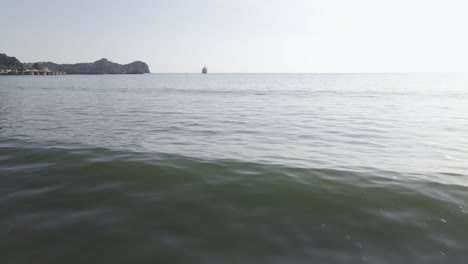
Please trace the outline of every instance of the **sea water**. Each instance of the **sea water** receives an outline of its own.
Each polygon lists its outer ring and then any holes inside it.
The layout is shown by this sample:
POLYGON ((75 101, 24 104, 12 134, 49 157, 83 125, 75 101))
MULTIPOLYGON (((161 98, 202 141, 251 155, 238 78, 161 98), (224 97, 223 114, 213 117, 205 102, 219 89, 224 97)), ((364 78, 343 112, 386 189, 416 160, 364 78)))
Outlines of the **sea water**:
POLYGON ((0 263, 440 263, 467 263, 468 253, 468 74, 148 74, 132 75, 2 76, 0 82, 0 263))

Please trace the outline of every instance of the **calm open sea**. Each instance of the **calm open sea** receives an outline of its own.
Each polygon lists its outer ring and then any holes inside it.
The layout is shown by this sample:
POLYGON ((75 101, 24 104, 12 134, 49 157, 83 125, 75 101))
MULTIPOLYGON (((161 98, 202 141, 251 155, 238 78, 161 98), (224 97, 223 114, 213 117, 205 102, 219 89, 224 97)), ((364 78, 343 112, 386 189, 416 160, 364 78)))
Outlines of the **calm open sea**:
POLYGON ((468 263, 468 74, 148 74, 144 75, 61 76, 0 76, 0 264, 35 263, 373 263, 468 263))

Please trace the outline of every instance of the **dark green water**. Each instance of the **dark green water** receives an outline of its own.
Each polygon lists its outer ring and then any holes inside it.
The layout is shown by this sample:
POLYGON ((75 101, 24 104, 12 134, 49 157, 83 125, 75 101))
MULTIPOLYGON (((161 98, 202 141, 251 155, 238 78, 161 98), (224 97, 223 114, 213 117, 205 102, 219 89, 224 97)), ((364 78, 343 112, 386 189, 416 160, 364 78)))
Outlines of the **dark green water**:
POLYGON ((0 80, 0 263, 466 263, 468 248, 467 130, 468 126, 468 75, 236 75, 200 75, 93 76, 9 77, 0 80))

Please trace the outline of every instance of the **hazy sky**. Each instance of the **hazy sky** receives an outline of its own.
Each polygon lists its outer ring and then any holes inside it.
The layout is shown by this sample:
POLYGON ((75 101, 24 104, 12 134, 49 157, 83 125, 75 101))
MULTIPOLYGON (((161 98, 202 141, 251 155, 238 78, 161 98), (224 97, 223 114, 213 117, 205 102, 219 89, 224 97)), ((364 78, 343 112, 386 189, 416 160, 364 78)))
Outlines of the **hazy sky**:
POLYGON ((0 52, 15 56, 25 62, 48 60, 60 63, 69 63, 94 61, 103 57, 122 64, 141 59, 148 63, 152 72, 199 72, 205 64, 213 72, 468 72, 468 1, 464 0, 189 0, 37 0, 0 0, 0 52))

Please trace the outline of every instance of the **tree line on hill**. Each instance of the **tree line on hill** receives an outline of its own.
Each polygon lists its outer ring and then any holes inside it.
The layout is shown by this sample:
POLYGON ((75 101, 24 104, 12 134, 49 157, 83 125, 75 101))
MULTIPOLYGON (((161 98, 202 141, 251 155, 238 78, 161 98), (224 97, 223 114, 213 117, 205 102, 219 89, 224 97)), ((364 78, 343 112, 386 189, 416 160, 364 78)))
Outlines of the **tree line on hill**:
POLYGON ((137 61, 124 65, 112 62, 106 59, 102 59, 92 63, 62 64, 58 64, 51 62, 22 63, 16 58, 7 56, 6 54, 0 53, 0 69, 7 69, 13 71, 24 71, 28 69, 33 69, 41 71, 47 68, 49 71, 60 71, 65 72, 68 74, 141 74, 150 72, 147 64, 141 61, 137 61))
POLYGON ((110 61, 106 59, 102 59, 92 63, 65 64, 58 64, 51 62, 47 62, 41 63, 42 66, 47 68, 51 70, 62 70, 69 74, 137 74, 150 73, 149 68, 147 64, 140 61, 136 61, 125 65, 115 63, 110 61))
POLYGON ((20 70, 21 70, 25 69, 24 68, 23 64, 15 57, 10 57, 3 53, 0 53, 0 69, 20 70))

